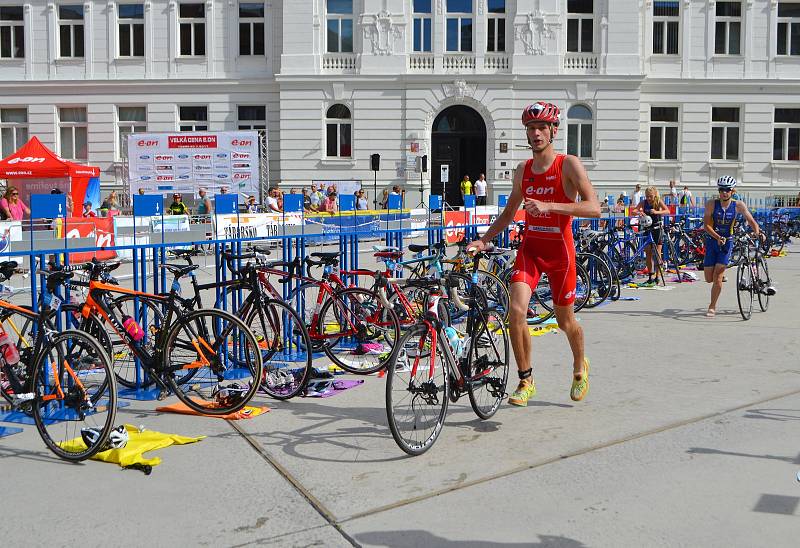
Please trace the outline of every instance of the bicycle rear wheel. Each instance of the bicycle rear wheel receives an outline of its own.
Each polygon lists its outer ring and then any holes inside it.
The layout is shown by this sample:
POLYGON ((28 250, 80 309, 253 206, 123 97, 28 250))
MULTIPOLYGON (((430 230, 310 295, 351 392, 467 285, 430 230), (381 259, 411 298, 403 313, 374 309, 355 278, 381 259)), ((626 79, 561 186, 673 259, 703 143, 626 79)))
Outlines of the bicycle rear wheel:
POLYGON ((605 301, 609 297, 614 286, 614 277, 610 267, 603 260, 600 256, 589 253, 578 253, 577 259, 585 270, 592 284, 585 306, 587 308, 593 308, 605 301))
POLYGON ((307 349, 311 348, 311 341, 307 331, 298 313, 283 301, 269 300, 264 308, 256 307, 251 313, 247 323, 256 335, 264 363, 261 390, 275 399, 284 400, 297 396, 304 390, 311 375, 313 356, 307 349))
POLYGON ((37 429, 48 448, 60 458, 71 461, 82 461, 102 450, 114 425, 117 403, 117 387, 109 358, 101 344, 89 334, 75 330, 66 330, 52 336, 35 358, 33 365, 33 416, 37 429), (81 431, 88 428, 96 430, 96 441, 88 447, 82 438, 81 431))
POLYGON ((753 289, 754 282, 750 265, 748 260, 742 260, 737 267, 737 274, 736 278, 737 286, 737 299, 741 315, 744 320, 749 320, 752 314, 753 302, 754 298, 753 289))
POLYGON ((250 401, 260 386, 263 372, 262 356, 256 337, 244 321, 229 313, 215 309, 200 309, 187 313, 169 328, 163 353, 163 374, 166 384, 180 400, 190 408, 202 414, 223 415, 238 411, 250 401), (188 368, 196 371, 190 383, 179 385, 180 373, 188 368))
POLYGON ((471 406, 478 417, 485 420, 495 415, 505 396, 509 370, 509 340, 504 318, 491 309, 478 311, 474 332, 471 336, 467 357, 466 383, 471 406))
MULTIPOLYGON (((136 297, 132 295, 123 295, 114 299, 110 303, 111 309, 117 311, 118 317, 131 316, 144 331, 145 336, 142 342, 145 346, 150 345, 151 351, 156 337, 155 333, 163 327, 164 318, 161 309, 155 302, 142 298, 138 298, 138 311, 136 307, 136 297)), ((142 388, 152 384, 153 380, 142 374, 141 370, 137 371, 137 365, 134 353, 122 338, 110 326, 106 326, 106 336, 110 338, 112 350, 110 354, 114 371, 118 384, 126 388, 142 388)), ((92 335, 97 328, 98 319, 91 316, 88 322, 92 329, 89 331, 92 335)), ((192 376, 193 371, 183 371, 182 375, 192 376)))
POLYGON ((432 349, 431 340, 432 333, 425 324, 418 324, 404 333, 399 341, 397 351, 389 365, 386 384, 386 404, 387 416, 392 436, 399 447, 408 454, 414 456, 423 454, 434 444, 442 429, 449 401, 449 375, 441 338, 437 343, 436 348, 432 349), (433 363, 431 350, 435 351, 435 360, 433 363))

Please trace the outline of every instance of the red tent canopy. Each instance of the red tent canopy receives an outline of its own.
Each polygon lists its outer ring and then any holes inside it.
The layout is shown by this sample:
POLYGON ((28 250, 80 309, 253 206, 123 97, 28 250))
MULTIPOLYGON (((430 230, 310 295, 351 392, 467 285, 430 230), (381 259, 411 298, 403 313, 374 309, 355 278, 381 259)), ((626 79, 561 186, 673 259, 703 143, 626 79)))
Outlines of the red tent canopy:
POLYGON ((85 166, 61 158, 41 143, 39 139, 34 136, 23 146, 7 158, 0 160, 0 178, 10 179, 27 178, 49 178, 98 177, 100 173, 99 167, 85 166))

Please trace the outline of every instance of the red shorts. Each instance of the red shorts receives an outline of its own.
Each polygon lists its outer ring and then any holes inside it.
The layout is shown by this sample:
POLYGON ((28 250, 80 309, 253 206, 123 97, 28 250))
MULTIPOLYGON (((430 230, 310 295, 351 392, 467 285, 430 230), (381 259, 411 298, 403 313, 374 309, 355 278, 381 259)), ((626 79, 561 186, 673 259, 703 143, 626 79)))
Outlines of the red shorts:
POLYGON ((542 274, 547 274, 554 304, 558 306, 567 306, 573 304, 575 300, 576 282, 576 261, 574 245, 563 240, 549 240, 526 237, 518 251, 510 283, 520 282, 527 283, 534 292, 542 274))

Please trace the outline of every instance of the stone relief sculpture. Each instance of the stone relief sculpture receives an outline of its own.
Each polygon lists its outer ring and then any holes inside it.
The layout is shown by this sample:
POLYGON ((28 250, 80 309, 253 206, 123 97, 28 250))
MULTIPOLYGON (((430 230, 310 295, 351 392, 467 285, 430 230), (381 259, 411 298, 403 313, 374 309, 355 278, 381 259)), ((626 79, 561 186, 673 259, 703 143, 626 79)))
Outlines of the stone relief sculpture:
POLYGON ((554 25, 547 23, 547 15, 539 10, 526 14, 526 22, 515 24, 515 37, 523 43, 526 55, 544 55, 546 52, 546 45, 545 40, 553 38, 554 33, 551 27, 554 25))
POLYGON ((463 80, 456 80, 451 83, 442 83, 443 91, 446 97, 453 97, 457 99, 462 99, 468 96, 473 96, 478 85, 470 84, 463 80))
POLYGON ((365 16, 365 20, 372 19, 371 21, 365 23, 363 29, 363 34, 365 41, 369 41, 371 45, 371 51, 373 55, 393 55, 395 50, 395 42, 403 37, 403 27, 393 22, 391 14, 384 10, 380 12, 369 16, 365 16))

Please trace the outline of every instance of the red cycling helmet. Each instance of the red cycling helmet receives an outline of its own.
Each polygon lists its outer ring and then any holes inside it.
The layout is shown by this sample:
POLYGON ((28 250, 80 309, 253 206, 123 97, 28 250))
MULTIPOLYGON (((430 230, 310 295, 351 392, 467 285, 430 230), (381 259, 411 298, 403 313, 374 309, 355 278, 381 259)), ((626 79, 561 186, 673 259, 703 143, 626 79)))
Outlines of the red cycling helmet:
POLYGON ((524 108, 522 115, 522 123, 526 127, 532 123, 537 122, 550 123, 558 127, 560 111, 556 105, 543 101, 539 101, 524 108))

